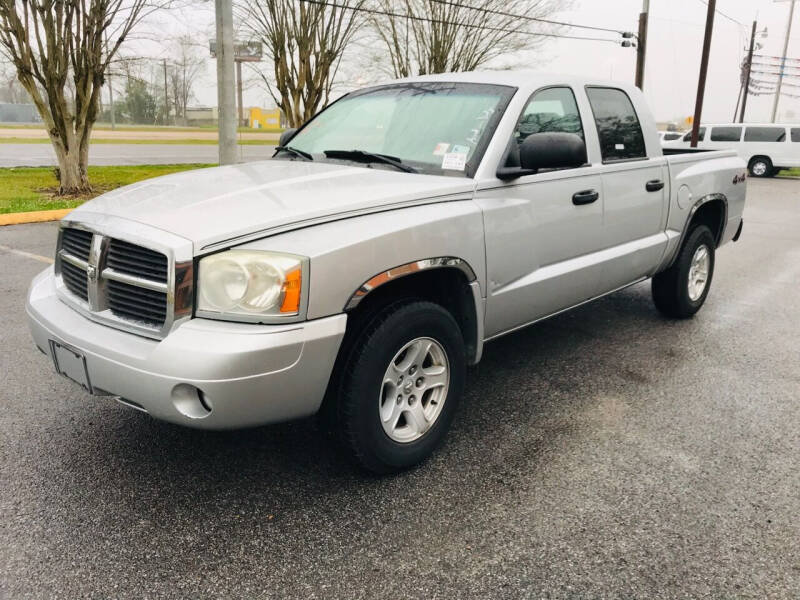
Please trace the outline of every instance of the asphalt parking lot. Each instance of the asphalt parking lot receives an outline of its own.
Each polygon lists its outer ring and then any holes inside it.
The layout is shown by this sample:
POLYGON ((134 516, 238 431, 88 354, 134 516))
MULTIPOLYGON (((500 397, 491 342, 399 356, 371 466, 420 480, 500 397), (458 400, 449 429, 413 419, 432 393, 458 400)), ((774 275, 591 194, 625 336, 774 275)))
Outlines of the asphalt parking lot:
POLYGON ((445 447, 423 467, 394 478, 375 479, 352 469, 318 433, 312 420, 239 432, 209 433, 164 424, 105 399, 92 398, 58 376, 31 343, 23 315, 26 286, 53 251, 55 224, 0 228, 0 367, 0 597, 69 597, 480 598, 599 597, 652 598, 703 597, 796 598, 800 592, 800 206, 800 180, 751 181, 743 239, 720 250, 710 299, 695 319, 683 322, 664 321, 651 304, 648 284, 638 285, 488 345, 483 362, 469 374, 464 401, 445 447))

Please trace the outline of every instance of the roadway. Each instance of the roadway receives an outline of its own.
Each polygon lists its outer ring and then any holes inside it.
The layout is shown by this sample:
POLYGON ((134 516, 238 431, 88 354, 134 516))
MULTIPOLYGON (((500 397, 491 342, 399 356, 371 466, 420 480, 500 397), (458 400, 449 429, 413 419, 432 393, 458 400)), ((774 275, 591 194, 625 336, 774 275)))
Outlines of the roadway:
MULTIPOLYGON (((90 166, 111 166, 157 164, 218 163, 217 145, 205 144, 119 144, 104 143, 92 145, 90 149, 90 166)), ((0 167, 22 167, 55 166, 57 162, 51 146, 46 143, 0 143, 0 167)), ((274 145, 239 145, 241 161, 246 162, 265 159, 271 156, 274 151, 274 145)))
POLYGON ((33 347, 25 322, 24 294, 31 279, 53 254, 55 223, 0 228, 0 319, 3 329, 0 351, 0 597, 140 597, 409 598, 796 598, 800 585, 800 318, 800 187, 795 180, 751 181, 743 239, 720 250, 712 289, 706 307, 692 320, 675 322, 662 318, 652 306, 648 284, 640 284, 487 345, 483 362, 469 372, 465 397, 447 441, 434 458, 416 470, 391 478, 371 478, 352 468, 318 432, 312 420, 236 432, 202 432, 162 423, 107 399, 91 397, 55 374, 49 361, 33 347))

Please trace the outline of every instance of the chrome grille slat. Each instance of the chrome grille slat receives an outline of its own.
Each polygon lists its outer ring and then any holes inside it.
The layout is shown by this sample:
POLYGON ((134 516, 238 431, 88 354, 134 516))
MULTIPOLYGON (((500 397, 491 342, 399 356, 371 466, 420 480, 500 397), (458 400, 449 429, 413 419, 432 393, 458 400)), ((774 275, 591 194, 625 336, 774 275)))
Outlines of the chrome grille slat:
POLYGON ((157 252, 116 239, 111 239, 107 257, 107 265, 115 270, 132 275, 157 281, 166 282, 168 275, 168 268, 166 256, 157 252))

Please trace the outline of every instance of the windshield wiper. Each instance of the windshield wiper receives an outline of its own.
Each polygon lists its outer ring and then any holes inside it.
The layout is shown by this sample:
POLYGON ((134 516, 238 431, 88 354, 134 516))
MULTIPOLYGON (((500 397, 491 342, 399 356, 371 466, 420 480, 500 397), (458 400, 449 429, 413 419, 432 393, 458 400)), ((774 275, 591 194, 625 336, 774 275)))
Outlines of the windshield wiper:
POLYGON ((419 173, 417 169, 408 165, 404 164, 400 158, 382 154, 368 152, 361 150, 324 150, 325 157, 337 159, 349 159, 368 163, 373 162, 378 162, 392 166, 402 171, 409 173, 419 173))
POLYGON ((306 160, 313 161, 313 156, 309 153, 295 148, 290 146, 278 146, 274 149, 276 153, 282 151, 283 151, 306 160))

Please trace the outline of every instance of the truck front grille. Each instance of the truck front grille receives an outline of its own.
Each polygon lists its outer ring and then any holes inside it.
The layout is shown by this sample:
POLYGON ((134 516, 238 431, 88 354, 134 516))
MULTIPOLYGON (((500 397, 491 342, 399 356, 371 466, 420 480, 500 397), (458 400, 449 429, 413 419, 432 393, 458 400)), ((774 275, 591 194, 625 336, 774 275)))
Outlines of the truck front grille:
POLYGON ((167 294, 113 280, 107 280, 107 294, 108 306, 113 313, 121 317, 150 324, 161 328, 166 319, 167 307, 167 294))
POLYGON ((62 298, 77 306, 96 320, 153 337, 162 337, 174 319, 191 316, 191 288, 193 283, 191 261, 182 263, 176 267, 163 252, 124 240, 79 228, 65 227, 61 231, 56 263, 56 271, 62 284, 62 298), (171 300, 177 288, 181 306, 176 309, 171 300))
POLYGON ((86 270, 79 267, 68 262, 64 261, 61 266, 61 272, 64 283, 68 290, 83 300, 88 302, 88 287, 86 270))
POLYGON ((117 239, 111 239, 107 256, 106 265, 116 271, 142 278, 166 283, 168 275, 167 257, 161 253, 117 239))

